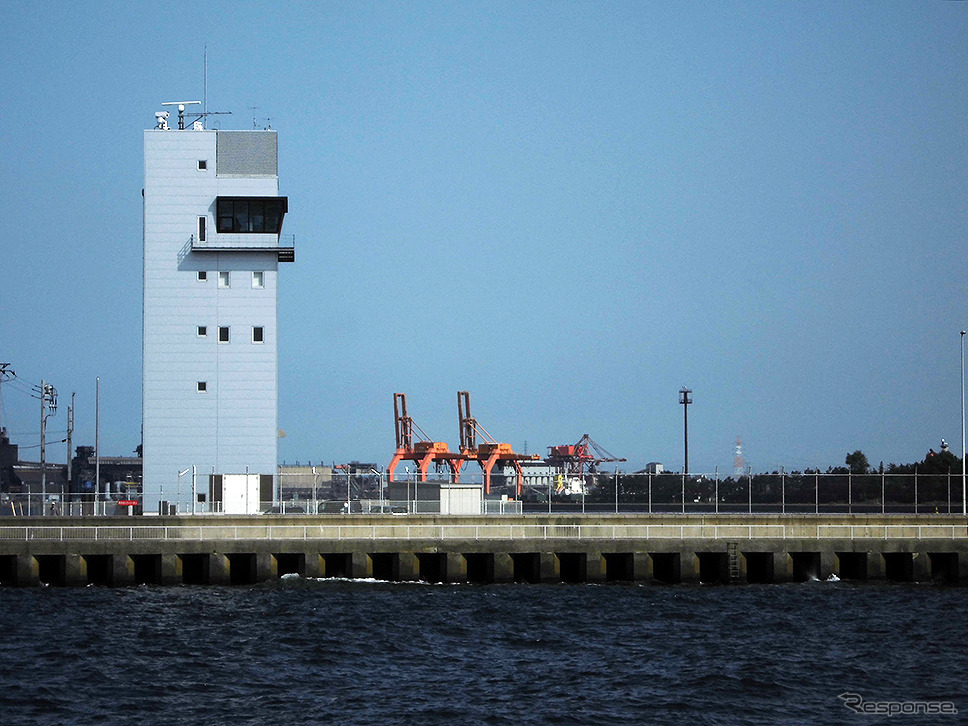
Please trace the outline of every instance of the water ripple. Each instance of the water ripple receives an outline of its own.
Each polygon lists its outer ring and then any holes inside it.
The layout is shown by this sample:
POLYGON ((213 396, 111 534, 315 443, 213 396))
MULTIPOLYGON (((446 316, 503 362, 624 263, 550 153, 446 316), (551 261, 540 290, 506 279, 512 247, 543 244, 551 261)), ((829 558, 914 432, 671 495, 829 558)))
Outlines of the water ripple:
POLYGON ((699 724, 841 722, 849 715, 837 695, 848 689, 878 699, 955 699, 962 713, 968 711, 968 666, 959 646, 968 611, 963 589, 813 583, 799 586, 712 587, 452 586, 289 579, 246 588, 221 587, 38 589, 0 588, 0 610, 6 617, 0 648, 0 718, 3 724, 373 724, 699 724))

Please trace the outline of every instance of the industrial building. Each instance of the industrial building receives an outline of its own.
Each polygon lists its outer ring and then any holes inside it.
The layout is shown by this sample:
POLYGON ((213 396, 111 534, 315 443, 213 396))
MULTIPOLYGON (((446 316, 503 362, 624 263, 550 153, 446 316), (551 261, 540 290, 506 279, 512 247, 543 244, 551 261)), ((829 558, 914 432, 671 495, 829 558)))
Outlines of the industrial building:
POLYGON ((256 512, 260 502, 274 499, 277 462, 277 299, 279 263, 294 261, 293 239, 280 234, 289 201, 279 194, 277 135, 273 130, 222 131, 204 129, 205 112, 194 117, 179 103, 177 128, 168 127, 169 111, 156 112, 157 127, 144 131, 143 457, 144 513, 210 511, 256 512))

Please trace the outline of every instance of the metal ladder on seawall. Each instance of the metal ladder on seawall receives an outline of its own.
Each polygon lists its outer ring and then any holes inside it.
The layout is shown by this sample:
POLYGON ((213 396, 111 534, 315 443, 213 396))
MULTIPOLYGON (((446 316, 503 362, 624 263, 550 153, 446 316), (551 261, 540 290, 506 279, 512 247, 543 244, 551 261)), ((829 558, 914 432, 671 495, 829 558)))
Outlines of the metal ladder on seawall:
POLYGON ((738 583, 740 579, 740 571, 739 562, 738 543, 730 542, 727 545, 728 562, 729 572, 729 583, 738 583))

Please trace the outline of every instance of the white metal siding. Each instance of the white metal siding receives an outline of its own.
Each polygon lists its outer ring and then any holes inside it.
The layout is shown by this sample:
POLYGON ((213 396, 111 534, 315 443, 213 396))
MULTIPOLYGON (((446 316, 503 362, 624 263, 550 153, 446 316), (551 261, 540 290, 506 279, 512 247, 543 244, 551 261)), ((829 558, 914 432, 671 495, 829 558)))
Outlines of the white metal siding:
MULTIPOLYGON (((177 472, 196 465, 199 477, 207 481, 208 473, 275 474, 277 461, 277 256, 270 252, 237 253, 191 252, 191 238, 198 230, 198 215, 208 215, 208 239, 216 238, 215 199, 219 196, 278 196, 278 177, 234 178, 218 177, 215 131, 145 131, 143 422, 145 511, 157 511, 158 500, 176 500, 177 472), (251 272, 265 271, 265 288, 252 289, 251 272), (218 288, 218 270, 231 271, 231 288, 218 288), (251 327, 264 327, 265 343, 252 344, 251 327), (231 327, 231 342, 218 344, 218 327, 231 327), (196 278, 197 270, 209 271, 208 280, 199 282, 196 278), (207 159, 208 169, 200 172, 196 166, 199 159, 207 159), (197 381, 207 382, 207 393, 197 393, 197 381), (197 337, 197 326, 207 327, 207 337, 197 337)), ((190 487, 183 478, 181 488, 183 505, 190 505, 190 487)))

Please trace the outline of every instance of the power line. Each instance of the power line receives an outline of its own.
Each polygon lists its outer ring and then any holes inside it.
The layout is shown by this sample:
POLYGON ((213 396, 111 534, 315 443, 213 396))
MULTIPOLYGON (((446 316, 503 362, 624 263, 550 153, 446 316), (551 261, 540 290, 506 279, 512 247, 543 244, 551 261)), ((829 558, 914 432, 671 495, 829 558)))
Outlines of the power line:
POLYGON ((31 385, 24 381, 23 382, 18 378, 14 378, 6 382, 7 386, 26 394, 32 396, 41 389, 39 385, 31 385))
MULTIPOLYGON (((32 436, 34 437, 39 436, 39 431, 20 431, 18 432, 8 432, 8 436, 32 436)), ((60 430, 49 432, 57 435, 62 434, 66 434, 68 430, 60 430)))
POLYGON ((16 372, 8 367, 12 364, 6 363, 0 363, 0 381, 15 389, 28 394, 40 393, 41 387, 41 383, 34 382, 27 380, 22 377, 17 375, 16 372))
MULTIPOLYGON (((40 448, 42 444, 37 444, 33 445, 18 445, 18 449, 35 449, 40 448)), ((68 440, 65 438, 60 440, 56 440, 53 442, 44 442, 47 443, 64 443, 68 440)))

